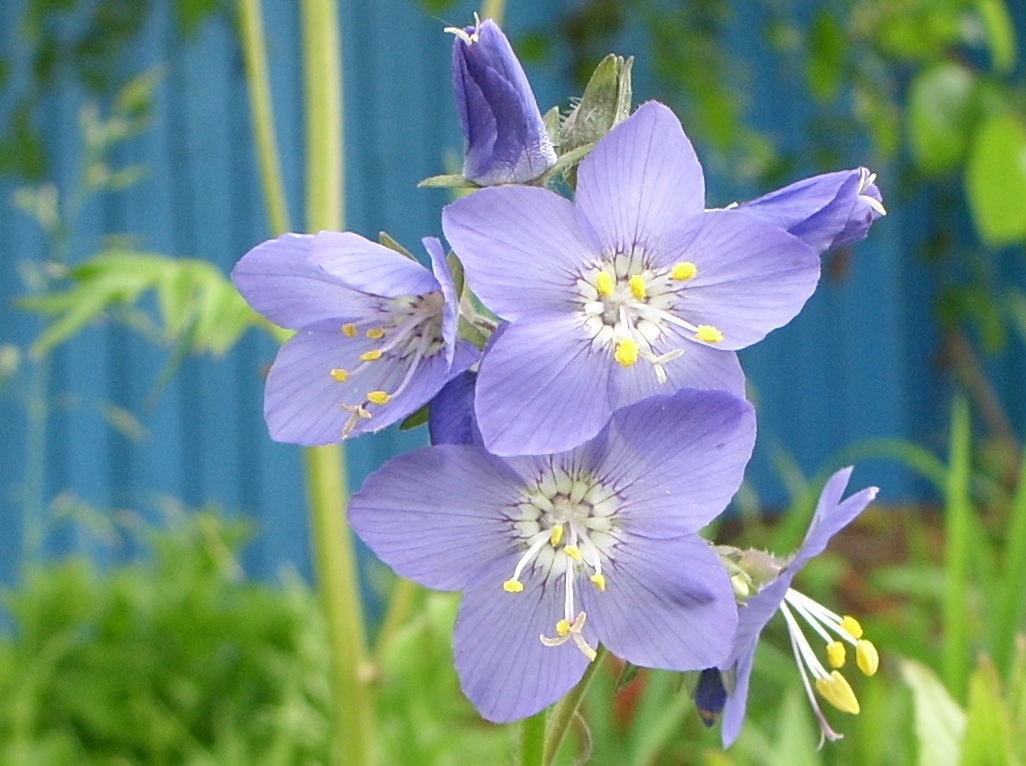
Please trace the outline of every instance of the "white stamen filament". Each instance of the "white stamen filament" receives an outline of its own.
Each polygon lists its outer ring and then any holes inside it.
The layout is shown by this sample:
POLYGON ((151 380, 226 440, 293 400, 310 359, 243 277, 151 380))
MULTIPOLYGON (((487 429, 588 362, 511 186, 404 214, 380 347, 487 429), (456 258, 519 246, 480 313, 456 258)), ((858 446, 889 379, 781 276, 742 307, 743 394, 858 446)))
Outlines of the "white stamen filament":
MULTIPOLYGON (((821 733, 820 748, 825 738, 834 741, 843 738, 843 735, 833 730, 822 711, 811 685, 804 662, 796 661, 808 699, 820 726, 821 733)), ((811 650, 800 629, 790 612, 786 604, 781 604, 781 610, 788 624, 788 631, 793 653, 796 659, 804 655, 804 650, 801 644, 811 652, 811 650)), ((825 670, 819 665, 819 669, 825 674, 825 670)), ((812 659, 818 664, 813 653, 812 659)))

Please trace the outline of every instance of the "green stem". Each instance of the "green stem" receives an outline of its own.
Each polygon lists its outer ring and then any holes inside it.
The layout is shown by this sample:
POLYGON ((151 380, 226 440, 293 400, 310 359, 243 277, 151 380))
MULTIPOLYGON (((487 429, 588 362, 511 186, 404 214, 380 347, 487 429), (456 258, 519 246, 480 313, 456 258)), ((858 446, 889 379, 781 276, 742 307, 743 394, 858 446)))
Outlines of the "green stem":
POLYGON ((960 395, 953 403, 945 503, 945 587, 943 616, 944 632, 943 661, 944 677, 948 688, 957 700, 962 698, 967 675, 967 662, 970 650, 969 627, 966 614, 969 559, 969 551, 972 539, 972 505, 970 495, 971 428, 968 401, 960 395))
POLYGON ((599 644, 596 653, 596 658, 589 665, 578 685, 556 705, 550 718, 544 744, 543 766, 550 766, 554 761, 562 743, 586 692, 593 678, 607 654, 606 648, 599 644))
POLYGON ((312 538, 319 591, 329 633, 334 716, 339 747, 337 763, 346 766, 366 766, 373 761, 373 718, 372 669, 367 659, 362 609, 359 595, 357 570, 351 532, 345 516, 346 482, 343 451, 338 444, 304 449, 312 538))
POLYGON ((521 729, 520 766, 541 766, 545 763, 544 758, 546 735, 547 709, 521 721, 521 729))
POLYGON ((344 225, 343 108, 341 53, 338 12, 334 0, 304 0, 300 5, 304 55, 304 79, 306 126, 307 230, 312 233, 322 230, 342 231, 344 225))
POLYGON ((416 594, 418 586, 413 582, 404 578, 399 578, 394 585, 390 598, 388 609, 382 622, 375 645, 374 654, 375 665, 380 664, 384 654, 396 634, 405 623, 416 594))
POLYGON ((251 107, 251 114, 265 199, 271 230, 276 235, 289 231, 288 207, 280 166, 273 115, 273 106, 268 74, 266 49, 260 0, 239 0, 239 15, 241 36, 251 107))
MULTIPOLYGON (((332 661, 333 702, 338 748, 338 763, 347 766, 367 766, 374 761, 374 705, 371 670, 368 662, 355 556, 345 510, 347 494, 344 450, 338 445, 305 449, 312 531, 320 593, 328 627, 332 661)), ((337 5, 333 0, 304 0, 300 5, 303 45, 306 136, 307 231, 342 230, 344 225, 343 115, 340 30, 337 5)))

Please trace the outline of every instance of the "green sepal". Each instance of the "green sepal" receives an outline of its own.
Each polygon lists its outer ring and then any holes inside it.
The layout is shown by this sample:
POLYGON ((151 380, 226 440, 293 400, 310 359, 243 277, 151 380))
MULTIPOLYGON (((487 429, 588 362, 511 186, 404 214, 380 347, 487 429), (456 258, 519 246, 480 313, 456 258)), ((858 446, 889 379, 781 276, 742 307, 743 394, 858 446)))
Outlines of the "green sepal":
POLYGON ((465 273, 461 263, 455 253, 451 252, 446 256, 446 261, 453 279, 455 285, 456 295, 462 297, 465 285, 465 273))
POLYGON ((481 328, 461 316, 458 323, 458 330, 457 334, 460 339, 465 340, 471 343, 480 350, 484 349, 489 337, 481 328))
POLYGON ((630 684, 635 679, 641 667, 625 661, 622 669, 617 679, 614 691, 615 694, 630 684))
POLYGON ((420 426, 427 424, 429 415, 429 405, 425 404, 405 418, 401 423, 399 427, 401 431, 411 430, 420 426))
POLYGON ((443 174, 426 178, 418 183, 418 188, 447 188, 476 189, 480 187, 462 176, 457 174, 443 174))
POLYGON ((379 243, 383 246, 396 252, 414 261, 417 261, 416 257, 412 254, 404 247, 394 239, 386 232, 380 230, 379 235, 379 243))
POLYGON ((617 124, 629 116, 632 97, 632 85, 631 72, 634 58, 609 54, 595 69, 579 102, 562 123, 559 135, 559 150, 565 153, 597 141, 617 124))

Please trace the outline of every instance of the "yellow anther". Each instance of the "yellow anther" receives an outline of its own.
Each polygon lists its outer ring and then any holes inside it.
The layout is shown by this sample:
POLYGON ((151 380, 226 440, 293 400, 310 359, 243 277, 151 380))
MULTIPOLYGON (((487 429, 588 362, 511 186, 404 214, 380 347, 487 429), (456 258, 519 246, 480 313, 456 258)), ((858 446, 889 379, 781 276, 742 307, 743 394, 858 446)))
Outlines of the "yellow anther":
POLYGON ((357 336, 358 332, 356 325, 352 323, 342 324, 341 331, 346 337, 352 338, 357 336))
POLYGON ((369 402, 379 405, 383 405, 389 402, 392 397, 384 391, 376 390, 368 393, 366 397, 369 402))
POLYGON ((878 669, 879 661, 878 653, 874 645, 868 640, 862 639, 857 642, 856 647, 856 659, 858 667, 865 675, 870 676, 874 675, 878 669))
POLYGON ((604 575, 596 573, 589 578, 599 591, 606 591, 606 580, 604 575))
POLYGON ((378 359, 383 355, 383 351, 379 349, 376 349, 365 352, 358 357, 363 361, 367 362, 374 361, 378 359))
POLYGON ((615 284, 615 278, 609 273, 605 271, 601 271, 597 274, 596 281, 596 288, 599 294, 604 297, 608 297, 614 292, 615 284))
POLYGON ((634 297, 639 300, 644 299, 647 295, 645 282, 641 275, 631 275, 628 281, 630 289, 634 297))
POLYGON ((523 591, 524 587, 522 583, 514 578, 503 582, 503 589, 509 593, 519 593, 523 591))
POLYGON ((856 714, 860 712, 860 707, 853 691, 847 681, 838 671, 834 670, 829 677, 821 677, 816 680, 816 688, 826 701, 841 711, 856 714))
POLYGON ((348 373, 346 370, 339 368, 335 368, 329 371, 331 376, 336 382, 343 383, 348 379, 348 373))
POLYGON ((731 585, 736 599, 743 599, 748 597, 751 593, 751 589, 749 584, 750 580, 742 574, 736 574, 730 578, 731 585))
POLYGON ((675 264, 671 270, 670 275, 673 280, 684 281, 694 278, 697 274, 697 266, 691 262, 687 261, 675 264))
POLYGON ((384 328, 371 328, 366 331, 366 336, 370 339, 374 340, 378 340, 385 336, 385 332, 384 328))
POLYGON ((562 619, 557 622, 555 627, 557 635, 561 637, 565 637, 570 631, 571 625, 568 620, 562 619))
POLYGON ((554 547, 558 546, 564 535, 564 526, 560 524, 552 528, 550 535, 550 544, 554 547))
POLYGON ((582 555, 578 547, 573 545, 566 545, 563 550, 568 556, 576 561, 582 561, 582 555))
POLYGON ((696 329, 696 336, 697 340, 708 343, 717 343, 723 341, 723 335, 716 327, 709 325, 698 325, 696 329))
POLYGON ((835 640, 828 644, 826 649, 828 662, 832 668, 840 668, 844 666, 846 659, 846 650, 844 645, 840 640, 835 640))
POLYGON ((636 363, 639 357, 640 348, 638 343, 630 338, 624 338, 619 341, 613 356, 619 364, 624 367, 631 367, 636 363))
POLYGON ((853 617, 846 615, 841 619, 841 628, 856 639, 860 639, 863 634, 863 630, 859 622, 853 617))

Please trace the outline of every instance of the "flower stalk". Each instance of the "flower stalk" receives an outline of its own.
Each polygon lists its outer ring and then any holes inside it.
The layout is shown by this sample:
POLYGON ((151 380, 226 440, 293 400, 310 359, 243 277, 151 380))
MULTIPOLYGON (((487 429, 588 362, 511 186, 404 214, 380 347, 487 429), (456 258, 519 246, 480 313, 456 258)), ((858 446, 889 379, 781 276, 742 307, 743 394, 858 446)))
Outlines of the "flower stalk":
POLYGON ((608 653, 605 647, 600 644, 596 650, 596 659, 590 663, 581 680, 555 707, 551 715, 545 738, 543 766, 550 766, 554 761, 591 682, 608 653))
MULTIPOLYGON (((331 652, 333 704, 337 736, 337 763, 349 766, 365 766, 373 762, 373 701, 362 612, 352 538, 346 517, 347 486, 343 447, 333 445, 305 449, 305 465, 318 586, 328 628, 331 652)), ((300 6, 303 45, 307 159, 306 178, 307 229, 342 231, 344 226, 343 116, 340 31, 337 4, 332 0, 304 0, 300 6)))

